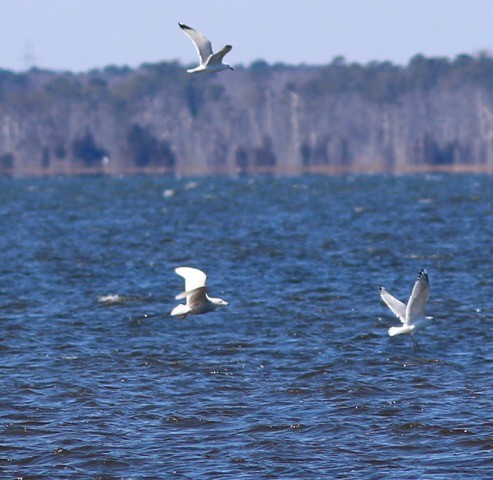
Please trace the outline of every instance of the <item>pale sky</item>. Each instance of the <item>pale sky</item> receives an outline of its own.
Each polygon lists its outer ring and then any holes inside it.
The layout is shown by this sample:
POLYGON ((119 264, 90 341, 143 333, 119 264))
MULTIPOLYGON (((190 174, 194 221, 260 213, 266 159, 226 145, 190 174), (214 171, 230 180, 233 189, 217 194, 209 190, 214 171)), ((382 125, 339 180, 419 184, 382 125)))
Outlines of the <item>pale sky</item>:
POLYGON ((365 63, 374 60, 404 64, 415 54, 453 57, 460 53, 474 54, 480 51, 493 51, 493 0, 0 0, 0 68, 21 71, 32 65, 53 70, 85 71, 110 65, 137 67, 143 63, 178 60, 185 65, 196 63, 196 54, 192 44, 176 24, 180 21, 200 30, 210 38, 214 49, 219 49, 229 42, 234 48, 227 58, 228 64, 248 66, 251 62, 261 59, 273 63, 321 65, 329 63, 335 56, 343 55, 349 61, 365 63))

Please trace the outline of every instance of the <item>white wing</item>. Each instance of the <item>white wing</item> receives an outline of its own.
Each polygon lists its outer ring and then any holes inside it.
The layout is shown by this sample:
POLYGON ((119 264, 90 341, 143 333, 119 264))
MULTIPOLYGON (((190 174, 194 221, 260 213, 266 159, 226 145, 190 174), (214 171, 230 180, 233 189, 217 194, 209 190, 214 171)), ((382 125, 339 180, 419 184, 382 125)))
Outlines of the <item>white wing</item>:
POLYGON ((190 309, 193 310, 202 306, 207 303, 206 287, 202 287, 194 290, 187 296, 186 302, 190 309))
POLYGON ((212 48, 211 42, 200 32, 184 24, 179 23, 180 28, 182 29, 187 36, 191 39, 195 46, 199 56, 201 65, 205 65, 213 53, 212 48))
POLYGON ((188 293, 200 288, 205 287, 206 279, 207 278, 205 273, 198 269, 193 268, 189 267, 179 267, 174 270, 178 275, 185 279, 185 292, 188 293))
POLYGON ((208 65, 221 64, 224 57, 228 52, 232 50, 232 46, 231 45, 227 45, 224 47, 218 52, 212 55, 207 63, 208 65))
POLYGON ((407 317, 410 321, 424 317, 425 306, 429 296, 429 281, 427 271, 423 268, 419 273, 407 305, 406 313, 407 317))
POLYGON ((386 291, 386 289, 382 286, 380 286, 379 291, 382 299, 393 313, 400 319, 403 324, 405 323, 406 315, 406 305, 386 291))

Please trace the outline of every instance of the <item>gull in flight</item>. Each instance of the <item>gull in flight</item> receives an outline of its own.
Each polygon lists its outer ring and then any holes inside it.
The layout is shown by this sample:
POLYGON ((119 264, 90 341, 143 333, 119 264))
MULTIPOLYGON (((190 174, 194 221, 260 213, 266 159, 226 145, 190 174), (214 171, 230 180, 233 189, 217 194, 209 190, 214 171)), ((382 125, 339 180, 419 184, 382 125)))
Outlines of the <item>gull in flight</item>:
POLYGON ((389 328, 388 333, 391 336, 402 334, 410 334, 413 341, 414 348, 417 348, 417 343, 414 337, 414 333, 418 330, 424 329, 433 319, 433 317, 427 317, 424 313, 426 303, 429 297, 429 281, 427 271, 423 268, 419 273, 407 305, 397 299, 387 292, 383 286, 380 286, 379 291, 382 299, 393 313, 401 320, 402 326, 389 328))
POLYGON ((186 304, 181 304, 177 306, 171 311, 171 315, 179 316, 181 320, 189 314, 202 314, 213 311, 219 306, 225 306, 229 303, 219 298, 212 298, 207 295, 206 278, 206 274, 198 269, 187 267, 179 267, 174 270, 177 274, 185 279, 185 291, 175 297, 178 300, 186 298, 186 304))
POLYGON ((195 46, 199 56, 200 62, 199 66, 187 70, 188 73, 205 72, 217 72, 228 69, 233 70, 231 66, 223 62, 223 58, 228 52, 232 50, 232 45, 226 45, 223 49, 216 53, 213 53, 211 42, 200 32, 180 22, 179 25, 186 35, 191 39, 195 46))

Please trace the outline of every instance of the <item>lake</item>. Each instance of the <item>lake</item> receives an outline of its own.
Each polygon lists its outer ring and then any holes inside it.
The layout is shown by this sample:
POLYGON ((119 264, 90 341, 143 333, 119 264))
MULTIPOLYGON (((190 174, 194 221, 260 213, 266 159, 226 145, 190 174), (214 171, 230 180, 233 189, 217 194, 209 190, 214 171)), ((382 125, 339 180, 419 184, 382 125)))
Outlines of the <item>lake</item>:
POLYGON ((493 478, 493 176, 439 174, 409 176, 208 177, 192 179, 141 176, 125 178, 88 177, 0 179, 0 351, 1 355, 0 462, 1 478, 168 479, 239 479, 290 478, 412 479, 493 478), (378 297, 381 284, 405 303, 420 269, 427 268, 432 289, 426 312, 438 321, 415 335, 420 347, 414 351, 410 336, 388 337, 387 329, 400 323, 378 297), (210 314, 179 319, 168 315, 185 285, 173 270, 180 265, 201 268, 208 274, 209 293, 230 303, 210 314))

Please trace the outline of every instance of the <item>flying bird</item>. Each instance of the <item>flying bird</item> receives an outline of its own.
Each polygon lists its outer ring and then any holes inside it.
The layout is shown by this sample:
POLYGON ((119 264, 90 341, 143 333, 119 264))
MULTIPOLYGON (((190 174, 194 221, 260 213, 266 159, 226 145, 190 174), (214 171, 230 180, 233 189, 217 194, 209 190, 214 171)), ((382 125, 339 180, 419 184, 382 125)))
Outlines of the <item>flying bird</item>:
POLYGON ((177 306, 171 311, 171 315, 179 316, 181 320, 189 314, 202 314, 210 312, 214 310, 218 307, 227 305, 229 303, 219 298, 209 297, 207 293, 206 280, 206 274, 199 269, 187 267, 179 267, 174 270, 178 275, 185 279, 185 291, 175 297, 177 301, 186 297, 186 304, 181 304, 177 306))
POLYGON ((213 53, 211 42, 200 32, 184 24, 179 23, 180 27, 189 38, 191 39, 195 46, 199 56, 200 62, 199 66, 191 69, 187 69, 187 73, 206 72, 217 72, 228 69, 233 70, 233 69, 229 64, 223 63, 224 56, 233 49, 231 45, 227 45, 217 53, 213 53))
POLYGON ((383 286, 379 286, 379 292, 382 299, 393 313, 401 320, 402 326, 389 328, 388 333, 391 336, 402 334, 410 334, 413 341, 414 348, 417 348, 417 343, 414 337, 414 333, 419 330, 426 328, 433 319, 433 317, 427 317, 424 312, 426 303, 429 297, 429 293, 430 289, 428 275, 426 269, 421 269, 418 276, 409 299, 407 305, 397 299, 387 292, 383 286))

